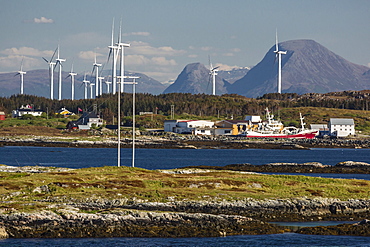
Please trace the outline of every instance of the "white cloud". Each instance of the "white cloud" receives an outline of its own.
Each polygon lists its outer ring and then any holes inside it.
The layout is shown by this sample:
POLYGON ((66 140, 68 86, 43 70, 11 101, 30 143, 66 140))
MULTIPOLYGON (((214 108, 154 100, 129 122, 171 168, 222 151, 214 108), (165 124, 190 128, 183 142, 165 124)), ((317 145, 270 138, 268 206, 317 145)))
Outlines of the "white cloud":
POLYGON ((145 42, 138 41, 134 41, 131 43, 131 47, 126 50, 129 54, 140 54, 150 56, 172 56, 184 54, 185 52, 184 50, 180 50, 172 49, 174 48, 168 46, 160 47, 154 47, 145 42))
POLYGON ((137 66, 141 65, 150 66, 173 66, 177 65, 176 61, 172 59, 169 60, 164 57, 156 57, 148 58, 142 55, 127 55, 125 58, 125 63, 130 66, 137 66))
POLYGON ((164 57, 154 57, 150 60, 156 65, 169 66, 173 66, 177 65, 176 61, 172 59, 168 60, 164 57))
POLYGON ((370 63, 368 63, 367 66, 370 67, 370 63))
POLYGON ((34 18, 33 21, 35 23, 54 23, 54 20, 45 18, 46 17, 43 17, 39 18, 34 18))
POLYGON ((4 54, 9 56, 14 55, 31 56, 44 57, 48 57, 53 55, 54 51, 48 50, 41 51, 37 49, 30 47, 22 47, 18 48, 12 47, 13 48, 9 48, 2 51, 0 51, 1 54, 4 54))
POLYGON ((20 67, 23 59, 23 70, 31 69, 35 67, 36 66, 42 66, 43 64, 41 59, 34 58, 30 57, 26 57, 17 55, 11 55, 4 57, 0 57, 0 67, 5 68, 9 68, 13 71, 15 67, 17 71, 20 67))
POLYGON ((124 33, 123 36, 150 36, 150 33, 148 32, 133 32, 129 33, 124 33))
POLYGON ((196 54, 191 54, 187 56, 190 58, 197 58, 199 56, 196 54))
POLYGON ((105 56, 102 54, 98 53, 94 51, 82 51, 78 53, 78 57, 82 59, 87 60, 94 61, 96 55, 97 58, 98 57, 105 56))
POLYGON ((125 57, 125 61, 127 65, 136 66, 149 64, 151 60, 142 55, 128 55, 125 57))

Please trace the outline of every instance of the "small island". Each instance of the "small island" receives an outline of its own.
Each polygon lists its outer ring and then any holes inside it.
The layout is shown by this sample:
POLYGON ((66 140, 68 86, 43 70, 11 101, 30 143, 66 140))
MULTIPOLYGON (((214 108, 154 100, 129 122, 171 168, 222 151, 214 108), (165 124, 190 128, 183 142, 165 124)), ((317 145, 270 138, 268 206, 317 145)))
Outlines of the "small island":
POLYGON ((74 169, 47 167, 14 167, 1 165, 0 170, 0 194, 1 198, 0 219, 0 237, 5 238, 67 238, 90 237, 209 237, 248 234, 274 234, 294 231, 286 227, 277 225, 272 222, 311 221, 353 221, 358 223, 326 227, 300 228, 295 232, 305 234, 325 234, 370 236, 370 225, 366 218, 370 211, 369 189, 370 181, 362 180, 349 180, 299 176, 277 175, 265 175, 249 171, 231 170, 217 170, 210 168, 189 168, 169 170, 147 170, 139 168, 106 166, 94 168, 74 169))

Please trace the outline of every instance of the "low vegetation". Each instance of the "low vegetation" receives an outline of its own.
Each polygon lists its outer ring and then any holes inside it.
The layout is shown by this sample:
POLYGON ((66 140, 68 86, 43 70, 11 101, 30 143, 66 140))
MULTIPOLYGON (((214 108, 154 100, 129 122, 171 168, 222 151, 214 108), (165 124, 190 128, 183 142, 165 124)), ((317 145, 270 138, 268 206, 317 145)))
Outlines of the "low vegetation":
POLYGON ((346 200, 352 198, 369 198, 370 194, 368 189, 370 181, 360 180, 350 180, 323 178, 301 176, 249 174, 229 171, 209 171, 190 174, 170 174, 138 168, 105 166, 104 167, 77 169, 64 172, 34 173, 14 173, 0 172, 0 192, 2 203, 0 208, 4 210, 31 210, 48 206, 47 200, 56 199, 68 202, 68 200, 89 198, 94 199, 139 199, 147 201, 160 202, 175 200, 236 200, 246 198, 264 199, 271 198, 290 198, 305 197, 312 198, 316 197, 335 198, 346 200))

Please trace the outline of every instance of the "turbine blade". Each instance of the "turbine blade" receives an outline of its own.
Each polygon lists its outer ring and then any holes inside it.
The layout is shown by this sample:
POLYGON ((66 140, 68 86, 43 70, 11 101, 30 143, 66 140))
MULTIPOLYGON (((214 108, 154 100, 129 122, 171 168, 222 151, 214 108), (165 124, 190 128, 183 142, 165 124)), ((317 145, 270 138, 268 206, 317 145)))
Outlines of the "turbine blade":
POLYGON ((112 35, 111 40, 111 46, 115 45, 114 44, 114 21, 115 21, 113 17, 112 29, 112 33, 111 37, 112 35))
POLYGON ((59 47, 59 45, 54 52, 50 60, 51 61, 52 61, 55 55, 55 54, 57 51, 59 47))
POLYGON ((278 39, 277 28, 276 31, 276 51, 280 50, 278 48, 278 39))
POLYGON ((206 91, 207 93, 208 91, 209 86, 211 82, 212 77, 211 79, 212 75, 213 74, 209 73, 207 86, 206 91))
POLYGON ((49 63, 49 61, 43 57, 42 57, 45 62, 49 63))
POLYGON ((24 55, 21 62, 20 71, 23 71, 23 67, 24 55))

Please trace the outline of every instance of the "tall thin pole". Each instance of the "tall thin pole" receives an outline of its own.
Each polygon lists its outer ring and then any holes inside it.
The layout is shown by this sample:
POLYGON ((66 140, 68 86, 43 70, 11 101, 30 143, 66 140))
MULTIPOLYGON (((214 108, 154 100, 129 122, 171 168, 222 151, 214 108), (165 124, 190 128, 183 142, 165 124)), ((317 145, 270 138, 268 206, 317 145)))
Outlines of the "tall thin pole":
POLYGON ((120 151, 120 120, 121 122, 120 117, 120 110, 121 112, 120 105, 120 88, 121 84, 119 83, 117 83, 118 89, 118 121, 117 125, 118 137, 118 148, 117 152, 118 156, 117 157, 117 166, 120 167, 121 156, 120 151))
POLYGON ((278 90, 277 90, 280 95, 281 93, 281 54, 282 53, 278 52, 278 90))
POLYGON ((132 111, 133 121, 133 125, 132 132, 133 130, 132 137, 132 167, 135 167, 135 147, 136 131, 135 127, 136 123, 135 112, 136 112, 135 99, 136 89, 135 85, 137 84, 135 81, 135 79, 137 79, 141 77, 131 76, 122 76, 119 78, 124 78, 133 79, 133 82, 124 82, 124 84, 132 84, 133 86, 133 102, 132 111))
POLYGON ((135 78, 133 78, 133 139, 132 156, 132 167, 135 167, 135 83, 136 85, 135 80, 135 78))

